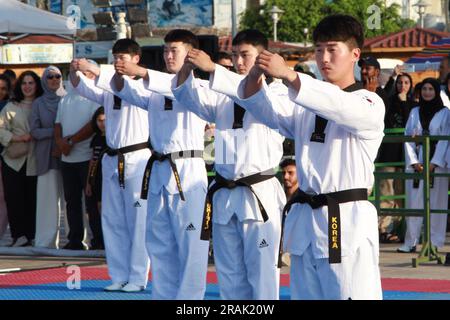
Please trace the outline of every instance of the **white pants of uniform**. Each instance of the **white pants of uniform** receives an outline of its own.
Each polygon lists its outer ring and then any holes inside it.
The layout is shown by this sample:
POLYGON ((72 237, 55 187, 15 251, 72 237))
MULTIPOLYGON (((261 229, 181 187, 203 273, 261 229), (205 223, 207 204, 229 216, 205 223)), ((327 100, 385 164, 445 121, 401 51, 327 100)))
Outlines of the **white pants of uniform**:
POLYGON ((142 179, 140 175, 129 178, 125 177, 125 189, 120 188, 117 174, 111 176, 105 172, 105 166, 103 166, 102 199, 102 228, 104 237, 105 249, 109 274, 113 283, 126 282, 140 286, 146 286, 147 284, 150 263, 145 246, 145 229, 147 210, 147 201, 140 199, 140 194, 142 179))
MULTIPOLYGON (((36 221, 35 247, 42 247, 54 249, 58 249, 60 232, 60 223, 61 213, 64 212, 65 204, 63 190, 62 176, 59 170, 51 169, 42 175, 38 176, 37 183, 36 221)), ((68 233, 67 219, 65 219, 66 222, 65 229, 67 235, 68 233)))
MULTIPOLYGON (((228 300, 279 300, 279 270, 277 266, 281 228, 280 219, 270 219, 266 222, 251 220, 239 221, 235 214, 226 225, 213 223, 213 236, 214 258, 220 291, 221 299, 228 300)), ((215 202, 215 215, 219 211, 215 202)))
POLYGON ((291 299, 296 300, 377 300, 382 299, 382 293, 380 273, 378 264, 380 256, 368 239, 361 244, 355 255, 342 257, 342 262, 338 264, 330 264, 328 258, 322 258, 318 259, 314 258, 311 245, 301 256, 291 254, 290 284, 291 294, 291 299))
MULTIPOLYGON (((448 177, 434 177, 434 187, 430 189, 430 208, 446 210, 448 205, 448 177)), ((431 243, 435 246, 440 247, 444 246, 445 242, 447 221, 447 214, 431 214, 430 219, 431 243)), ((423 217, 406 217, 407 227, 405 237, 405 245, 412 247, 418 244, 420 237, 423 220, 423 217)), ((413 186, 413 180, 406 180, 407 200, 406 207, 410 209, 423 209, 423 180, 420 180, 419 187, 414 189, 413 186)), ((447 171, 441 168, 437 168, 435 173, 442 173, 447 171)))
POLYGON ((202 300, 205 295, 209 242, 200 240, 200 235, 206 191, 202 187, 188 192, 184 191, 185 201, 181 200, 179 194, 170 194, 164 189, 158 194, 148 193, 148 212, 146 245, 152 262, 152 299, 202 300))

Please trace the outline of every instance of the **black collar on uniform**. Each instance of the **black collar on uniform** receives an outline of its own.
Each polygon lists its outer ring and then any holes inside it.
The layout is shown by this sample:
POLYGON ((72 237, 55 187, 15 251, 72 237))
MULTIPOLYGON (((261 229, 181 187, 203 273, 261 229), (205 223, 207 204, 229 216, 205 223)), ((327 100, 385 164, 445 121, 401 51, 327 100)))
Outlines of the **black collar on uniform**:
MULTIPOLYGON (((122 100, 119 96, 115 95, 114 96, 114 104, 113 109, 116 110, 120 110, 122 105, 122 100)), ((141 77, 137 76, 133 78, 129 78, 136 81, 141 79, 141 77)))
MULTIPOLYGON (((234 119, 232 129, 236 129, 243 128, 243 120, 245 113, 246 110, 240 106, 240 105, 235 102, 234 105, 234 119)), ((265 79, 267 85, 268 85, 273 82, 274 79, 271 77, 267 77, 266 80, 265 79)))
MULTIPOLYGON (((323 143, 325 142, 325 134, 324 132, 326 128, 328 122, 329 121, 317 115, 316 114, 315 123, 315 127, 314 131, 311 136, 310 141, 314 142, 323 143)), ((360 82, 356 82, 351 85, 343 89, 344 91, 348 92, 352 92, 363 89, 363 84, 360 82)))

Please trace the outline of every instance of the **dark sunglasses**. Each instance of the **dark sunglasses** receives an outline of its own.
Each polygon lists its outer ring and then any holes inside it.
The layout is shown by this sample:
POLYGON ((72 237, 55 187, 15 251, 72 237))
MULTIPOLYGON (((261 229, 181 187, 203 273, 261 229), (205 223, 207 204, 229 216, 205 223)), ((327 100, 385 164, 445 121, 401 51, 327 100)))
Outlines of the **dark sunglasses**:
POLYGON ((232 71, 234 70, 234 66, 229 66, 225 65, 222 67, 224 67, 229 70, 232 71))
POLYGON ((48 74, 46 78, 52 80, 53 78, 60 79, 62 76, 60 74, 56 74, 54 75, 50 74, 49 76, 48 74))

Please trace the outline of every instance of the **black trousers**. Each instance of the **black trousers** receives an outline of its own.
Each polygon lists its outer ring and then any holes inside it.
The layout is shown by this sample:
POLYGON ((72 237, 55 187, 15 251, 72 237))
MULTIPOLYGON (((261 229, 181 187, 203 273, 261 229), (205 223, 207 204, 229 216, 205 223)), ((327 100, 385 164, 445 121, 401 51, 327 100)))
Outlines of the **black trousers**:
POLYGON ((2 160, 2 170, 4 190, 4 195, 6 203, 8 219, 12 238, 16 239, 22 236, 24 236, 30 241, 34 239, 36 226, 36 200, 37 176, 26 176, 26 161, 19 172, 16 171, 10 167, 2 160))
POLYGON ((99 199, 94 194, 90 197, 86 197, 86 208, 88 213, 89 221, 89 225, 91 229, 93 236, 91 240, 91 246, 99 245, 103 245, 103 237, 101 221, 101 215, 98 207, 99 199))
POLYGON ((83 211, 82 198, 85 196, 83 191, 85 186, 88 174, 89 161, 84 162, 79 162, 75 163, 61 162, 61 170, 63 181, 64 191, 64 195, 66 203, 66 211, 68 223, 70 229, 68 237, 70 243, 75 244, 81 244, 84 236, 83 215, 83 211))

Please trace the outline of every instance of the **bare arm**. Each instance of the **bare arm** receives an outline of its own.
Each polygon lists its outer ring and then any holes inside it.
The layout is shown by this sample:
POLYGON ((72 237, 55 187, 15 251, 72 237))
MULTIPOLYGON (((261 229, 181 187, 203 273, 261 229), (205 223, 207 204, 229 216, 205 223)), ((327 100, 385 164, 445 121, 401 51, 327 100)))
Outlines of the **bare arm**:
POLYGON ((72 139, 73 143, 78 143, 87 139, 91 137, 94 133, 94 131, 92 127, 91 122, 88 122, 78 131, 73 135, 71 137, 71 141, 72 139))
POLYGON ((62 127, 60 123, 55 123, 54 129, 54 133, 55 139, 57 145, 61 151, 65 156, 69 155, 72 147, 67 141, 68 140, 63 139, 62 134, 62 127))

